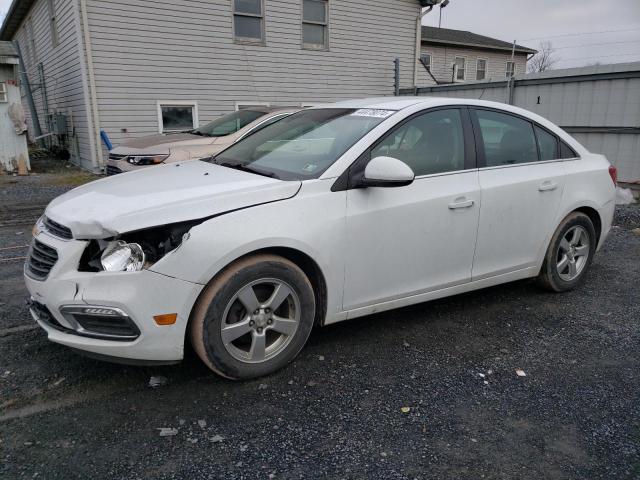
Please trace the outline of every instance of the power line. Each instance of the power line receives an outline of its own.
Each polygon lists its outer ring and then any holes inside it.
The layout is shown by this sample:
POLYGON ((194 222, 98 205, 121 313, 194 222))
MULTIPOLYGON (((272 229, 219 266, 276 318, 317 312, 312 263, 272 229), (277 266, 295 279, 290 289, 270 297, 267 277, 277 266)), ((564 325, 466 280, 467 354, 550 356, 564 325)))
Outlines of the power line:
POLYGON ((605 54, 597 56, 581 57, 574 57, 564 58, 560 57, 558 61, 579 60, 583 60, 596 59, 616 57, 635 56, 639 58, 640 60, 640 53, 633 53, 629 54, 615 54, 613 55, 605 54))
POLYGON ((575 36, 592 35, 596 34, 609 33, 615 33, 635 31, 639 31, 640 27, 628 29, 610 30, 591 32, 583 32, 577 33, 565 34, 550 36, 536 37, 524 39, 518 41, 529 41, 543 39, 555 38, 575 36))
POLYGON ((564 49, 579 48, 593 46, 600 46, 618 44, 640 43, 640 39, 636 40, 627 41, 613 42, 602 42, 586 44, 568 46, 564 46, 558 47, 553 46, 553 49, 556 50, 564 49))

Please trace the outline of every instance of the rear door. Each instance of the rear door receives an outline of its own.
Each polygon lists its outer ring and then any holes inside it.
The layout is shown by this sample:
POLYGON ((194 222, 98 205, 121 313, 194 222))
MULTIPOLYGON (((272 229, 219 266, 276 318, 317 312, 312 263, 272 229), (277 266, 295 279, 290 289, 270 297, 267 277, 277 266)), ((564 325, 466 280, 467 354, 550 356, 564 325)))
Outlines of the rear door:
POLYGON ((525 118, 497 110, 477 108, 471 110, 478 151, 479 177, 482 199, 476 249, 471 277, 476 280, 534 266, 541 250, 545 248, 547 239, 556 226, 555 221, 565 182, 564 164, 559 158, 559 141, 555 135, 525 118))

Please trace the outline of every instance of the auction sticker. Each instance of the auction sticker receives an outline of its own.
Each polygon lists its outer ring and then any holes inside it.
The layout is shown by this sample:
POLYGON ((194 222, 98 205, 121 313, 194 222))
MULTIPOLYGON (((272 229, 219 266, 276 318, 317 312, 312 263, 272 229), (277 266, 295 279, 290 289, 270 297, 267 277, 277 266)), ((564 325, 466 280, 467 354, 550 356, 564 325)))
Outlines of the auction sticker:
POLYGON ((394 113, 396 113, 392 110, 374 109, 359 109, 352 114, 352 116, 372 117, 375 118, 386 118, 390 116, 394 113))

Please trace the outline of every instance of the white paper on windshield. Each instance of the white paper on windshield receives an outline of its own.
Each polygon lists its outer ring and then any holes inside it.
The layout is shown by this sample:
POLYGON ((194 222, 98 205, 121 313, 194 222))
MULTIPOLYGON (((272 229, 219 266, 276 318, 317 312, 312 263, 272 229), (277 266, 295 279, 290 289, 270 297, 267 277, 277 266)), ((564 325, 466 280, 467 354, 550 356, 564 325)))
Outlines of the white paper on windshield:
POLYGON ((353 116, 357 116, 377 118, 386 118, 392 115, 395 112, 391 110, 375 109, 360 109, 351 114, 353 116))

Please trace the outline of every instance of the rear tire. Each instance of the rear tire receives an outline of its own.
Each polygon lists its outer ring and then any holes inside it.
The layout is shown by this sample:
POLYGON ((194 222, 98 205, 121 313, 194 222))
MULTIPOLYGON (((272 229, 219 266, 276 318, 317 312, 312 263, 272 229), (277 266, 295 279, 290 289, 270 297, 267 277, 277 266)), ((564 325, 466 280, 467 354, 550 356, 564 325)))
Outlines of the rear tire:
POLYGON ((315 314, 315 302, 313 288, 303 271, 291 261, 275 255, 261 254, 242 259, 229 266, 207 285, 197 302, 190 319, 189 334, 194 349, 203 362, 216 373, 230 379, 248 379, 270 374, 285 366, 294 359, 306 343, 313 326, 315 314))
POLYGON ((581 212, 573 212, 563 220, 553 236, 546 253, 541 271, 537 279, 538 284, 543 288, 555 292, 562 292, 572 290, 582 282, 593 259, 597 243, 595 228, 590 218, 581 212))

